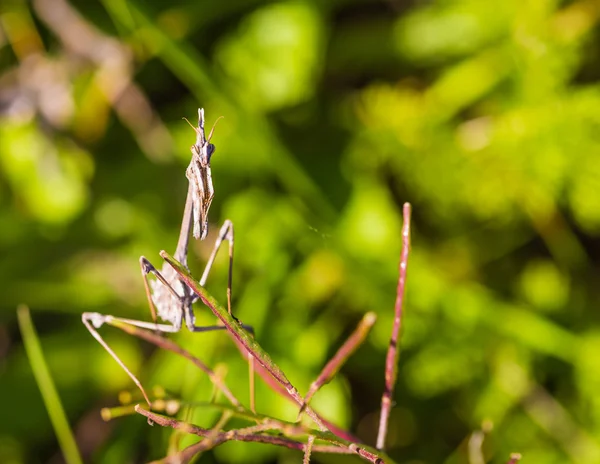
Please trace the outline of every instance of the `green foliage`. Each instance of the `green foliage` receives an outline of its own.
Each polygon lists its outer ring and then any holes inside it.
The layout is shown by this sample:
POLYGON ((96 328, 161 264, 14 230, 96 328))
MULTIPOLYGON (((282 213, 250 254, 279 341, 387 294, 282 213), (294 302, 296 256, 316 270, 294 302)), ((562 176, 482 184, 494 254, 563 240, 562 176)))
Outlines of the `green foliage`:
MULTIPOLYGON (((525 462, 587 463, 600 462, 600 390, 597 265, 600 224, 600 64, 598 60, 598 7, 591 1, 484 2, 471 0, 413 2, 396 9, 393 2, 122 2, 105 0, 102 4, 12 1, 0 7, 0 248, 0 282, 0 396, 4 403, 0 432, 0 462, 49 462, 60 450, 18 334, 15 306, 28 303, 44 354, 85 462, 146 461, 165 457, 172 431, 148 426, 142 417, 128 417, 101 424, 99 408, 115 404, 119 390, 133 388, 128 377, 81 325, 80 313, 90 311, 150 320, 137 258, 143 254, 159 268, 159 250, 174 251, 187 188, 184 172, 194 134, 181 117, 194 118, 198 107, 205 107, 209 127, 221 115, 213 140, 217 149, 212 161, 215 190, 209 238, 190 246, 190 268, 199 277, 220 224, 230 218, 236 230, 233 300, 235 316, 255 327, 258 340, 302 394, 367 310, 379 316, 371 335, 333 381, 316 394, 312 405, 335 423, 353 430, 367 443, 374 444, 398 270, 402 202, 413 204, 413 233, 396 400, 390 423, 389 455, 398 462, 467 463, 467 437, 487 419, 495 424, 482 449, 488 462, 507 462, 510 451, 522 452, 525 462)), ((159 384, 188 401, 209 401, 214 390, 205 375, 183 360, 107 327, 100 332, 148 388, 159 384)), ((184 331, 172 338, 211 366, 227 365, 226 380, 235 395, 247 402, 247 368, 229 338, 221 333, 191 334, 184 331)), ((202 462, 299 462, 298 452, 234 442, 202 457, 202 462)), ((293 421, 298 410, 257 381, 257 408, 261 413, 293 421)), ((206 287, 223 304, 227 275, 226 252, 221 252, 206 287)), ((217 416, 213 412, 194 408, 189 420, 207 427, 217 416)), ((354 462, 355 458, 313 455, 314 462, 354 462)), ((211 324, 215 318, 198 303, 198 324, 211 324)))
POLYGON ((24 346, 36 380, 57 437, 66 462, 69 464, 77 464, 82 462, 78 452, 77 446, 66 417, 44 358, 37 334, 32 322, 29 310, 26 306, 20 306, 17 311, 19 326, 24 346))

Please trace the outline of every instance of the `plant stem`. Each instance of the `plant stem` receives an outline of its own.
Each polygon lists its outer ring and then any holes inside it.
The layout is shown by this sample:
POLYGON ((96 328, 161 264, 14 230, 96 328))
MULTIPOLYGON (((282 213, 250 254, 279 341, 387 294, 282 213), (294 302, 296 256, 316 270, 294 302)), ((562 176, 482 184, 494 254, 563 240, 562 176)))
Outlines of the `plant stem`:
POLYGON ((332 445, 314 445, 311 449, 315 452, 343 454, 356 454, 366 460, 375 464, 394 463, 388 457, 366 446, 348 442, 337 437, 330 433, 307 428, 301 425, 282 421, 264 416, 256 416, 262 421, 258 425, 245 428, 221 432, 200 427, 151 412, 137 404, 136 412, 143 415, 155 423, 159 425, 185 431, 203 437, 210 437, 210 438, 190 446, 177 455, 164 459, 162 463, 186 462, 196 454, 219 445, 227 441, 238 441, 255 442, 276 445, 299 450, 305 450, 306 443, 289 438, 287 436, 312 436, 316 439, 328 442, 332 445), (268 435, 261 432, 273 430, 279 433, 278 435, 268 435))
POLYGON ((381 414, 376 446, 377 450, 384 450, 389 418, 391 410, 393 392, 396 381, 399 352, 398 345, 399 335, 401 327, 403 304, 406 282, 408 259, 410 247, 410 223, 411 207, 409 203, 403 204, 403 217, 402 240, 403 245, 399 268, 399 276, 395 306, 394 322, 389 346, 386 359, 385 376, 385 386, 381 402, 381 414))
POLYGON ((310 459, 313 446, 315 439, 313 435, 310 435, 305 446, 304 451, 303 464, 310 464, 310 459))
MULTIPOLYGON (((297 402, 287 391, 281 384, 277 382, 261 364, 255 364, 255 371, 272 390, 287 399, 301 406, 303 404, 297 402)), ((349 432, 332 423, 315 412, 320 421, 325 425, 327 429, 337 436, 349 442, 359 442, 359 439, 349 432)), ((247 351, 235 338, 233 340, 241 353, 246 359, 249 355, 247 351)))
MULTIPOLYGON (((273 361, 266 351, 247 332, 239 321, 229 314, 227 310, 220 306, 217 302, 191 275, 187 269, 165 251, 164 250, 159 253, 166 262, 170 264, 181 277, 188 286, 199 296, 202 301, 215 315, 224 325, 229 332, 258 363, 286 389, 288 394, 300 405, 304 402, 298 391, 287 378, 283 371, 273 361)), ((328 430, 319 416, 309 407, 305 407, 306 412, 321 430, 328 430)))
POLYGON ((308 392, 304 398, 304 402, 300 409, 299 416, 303 411, 305 407, 310 401, 312 397, 322 386, 330 381, 337 373, 341 367, 354 352, 363 342, 376 320, 376 314, 372 312, 368 312, 363 318, 352 334, 349 337, 323 369, 317 379, 311 385, 308 392))

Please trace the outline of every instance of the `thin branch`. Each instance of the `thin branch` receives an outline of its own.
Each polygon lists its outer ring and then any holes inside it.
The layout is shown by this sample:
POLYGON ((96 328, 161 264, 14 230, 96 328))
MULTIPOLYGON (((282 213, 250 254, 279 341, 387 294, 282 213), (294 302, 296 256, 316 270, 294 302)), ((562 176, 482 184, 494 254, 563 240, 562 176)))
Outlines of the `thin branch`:
POLYGON ((310 460, 312 449, 314 444, 315 438, 314 436, 310 435, 308 438, 307 443, 305 446, 304 451, 303 464, 310 464, 310 460))
MULTIPOLYGON (((255 363, 255 371, 274 392, 287 399, 297 404, 297 402, 287 391, 281 384, 277 382, 261 364, 255 363)), ((337 436, 349 442, 359 442, 359 439, 349 432, 332 423, 315 412, 320 421, 325 425, 327 429, 337 436)), ((247 358, 249 355, 246 349, 234 338, 233 340, 244 358, 247 358)))
MULTIPOLYGON (((176 399, 171 399, 161 402, 153 401, 152 406, 153 411, 163 411, 169 415, 173 415, 183 407, 199 407, 211 409, 217 409, 221 411, 230 413, 232 417, 252 422, 258 423, 267 419, 272 421, 276 419, 263 415, 257 414, 249 410, 228 405, 211 402, 195 402, 193 403, 183 402, 176 399)), ((134 405, 105 408, 101 411, 102 417, 108 420, 119 417, 136 413, 136 409, 137 404, 134 405)), ((339 434, 332 431, 333 434, 349 443, 358 443, 359 439, 355 437, 351 434, 340 429, 339 434), (339 435, 348 435, 349 439, 345 438, 339 435)), ((295 423, 288 423, 286 427, 299 425, 295 423)), ((306 433, 314 433, 313 429, 306 429, 306 433)), ((290 398, 284 390, 283 397, 290 398)), ((332 430, 337 426, 331 425, 332 430)), ((324 423, 329 424, 325 419, 324 423)), ((275 381, 269 376, 272 381, 275 381)))
POLYGON ((393 392, 396 380, 397 372, 397 366, 399 354, 398 345, 399 335, 401 327, 403 303, 405 291, 407 271, 408 259, 410 247, 410 223, 411 207, 409 203, 403 204, 403 219, 402 238, 403 246, 399 268, 399 276, 395 306, 394 324, 386 359, 385 378, 385 386, 381 402, 381 414, 376 446, 378 450, 384 449, 390 412, 392 403, 393 392))
MULTIPOLYGON (((271 444, 304 451, 306 443, 285 437, 259 434, 261 432, 282 426, 286 428, 295 427, 294 431, 303 433, 309 431, 301 427, 296 427, 292 424, 287 424, 272 420, 265 424, 224 432, 215 432, 215 430, 207 429, 154 413, 136 405, 136 412, 148 418, 155 423, 164 427, 168 427, 196 435, 205 438, 213 435, 210 446, 212 448, 226 441, 241 441, 271 444)), ((314 445, 313 451, 318 452, 340 454, 354 454, 350 449, 332 445, 314 445)), ((178 456, 188 459, 200 452, 209 449, 205 439, 204 440, 185 449, 178 456)), ((172 457, 168 457, 162 462, 169 462, 172 457)))
MULTIPOLYGON (((297 389, 293 386, 279 366, 276 365, 269 355, 243 327, 239 321, 229 314, 227 310, 220 306, 217 302, 191 275, 188 270, 172 257, 164 250, 159 253, 163 259, 172 266, 186 284, 199 296, 202 301, 224 325, 227 330, 234 338, 238 342, 253 356, 258 363, 286 389, 288 394, 300 405, 304 402, 297 389)), ((309 406, 305 408, 306 413, 317 425, 322 430, 327 430, 327 428, 321 419, 309 406)))
MULTIPOLYGON (((150 464, 183 464, 188 462, 201 451, 201 446, 202 442, 198 442, 188 447, 176 454, 167 457, 159 461, 156 461, 150 464)), ((271 436, 270 444, 296 450, 303 450, 306 445, 301 442, 281 437, 271 436)), ((311 448, 313 452, 332 454, 353 454, 350 450, 330 445, 315 445, 311 448)), ((268 437, 264 435, 249 435, 245 437, 244 441, 262 443, 262 438, 268 437)))
POLYGON ((325 366, 316 380, 311 385, 308 392, 304 398, 304 402, 301 407, 299 413, 299 418, 302 413, 314 394, 325 384, 329 382, 337 373, 341 367, 354 352, 363 342, 376 320, 376 314, 372 312, 368 312, 363 318, 352 334, 348 338, 345 343, 341 346, 331 360, 325 366))
MULTIPOLYGON (((298 424, 282 421, 265 416, 255 416, 247 411, 242 414, 262 421, 258 424, 244 429, 238 429, 222 432, 217 432, 154 413, 145 409, 141 405, 137 405, 135 409, 139 413, 159 425, 185 431, 205 438, 210 436, 210 440, 204 440, 187 448, 177 455, 178 460, 170 460, 173 456, 161 462, 186 462, 197 453, 231 440, 238 441, 255 442, 282 446, 293 449, 304 450, 306 443, 288 438, 290 436, 312 436, 316 439, 325 441, 334 446, 318 445, 313 446, 313 452, 321 452, 343 454, 356 454, 366 460, 375 464, 381 464, 385 462, 394 463, 389 457, 367 446, 349 442, 330 433, 308 428, 298 424), (261 434, 267 430, 276 430, 281 435, 273 435, 261 434)), ((233 414, 238 415, 239 411, 233 414)))

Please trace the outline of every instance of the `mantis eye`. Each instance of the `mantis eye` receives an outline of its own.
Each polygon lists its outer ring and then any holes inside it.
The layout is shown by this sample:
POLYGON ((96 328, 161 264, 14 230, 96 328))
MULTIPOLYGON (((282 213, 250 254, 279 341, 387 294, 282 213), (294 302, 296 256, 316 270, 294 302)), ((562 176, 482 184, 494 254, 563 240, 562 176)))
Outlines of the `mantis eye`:
POLYGON ((213 144, 209 143, 207 147, 207 156, 209 163, 210 161, 210 159, 215 150, 215 146, 213 144))

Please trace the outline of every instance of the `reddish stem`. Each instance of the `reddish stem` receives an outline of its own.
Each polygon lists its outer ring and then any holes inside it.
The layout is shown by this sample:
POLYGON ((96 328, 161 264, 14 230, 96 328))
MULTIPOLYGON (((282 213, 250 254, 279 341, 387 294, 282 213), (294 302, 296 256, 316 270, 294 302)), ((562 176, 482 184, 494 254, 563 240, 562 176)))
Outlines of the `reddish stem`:
MULTIPOLYGON (((297 399, 290 395, 286 389, 275 379, 263 365, 259 363, 255 363, 255 371, 274 392, 300 406, 302 403, 297 401, 297 399)), ((326 427, 330 431, 337 436, 348 441, 358 443, 360 440, 349 432, 337 426, 321 416, 315 411, 315 414, 326 427)), ((250 356, 248 352, 244 347, 237 339, 233 338, 233 340, 238 348, 243 357, 247 359, 250 356)))
POLYGON ((402 240, 403 245, 399 269, 399 276, 395 306, 395 312, 392 333, 386 359, 385 374, 385 386, 381 402, 381 413, 376 448, 380 450, 384 450, 390 412, 392 403, 393 392, 396 380, 397 372, 397 366, 399 354, 398 343, 402 319, 402 313, 406 282, 408 258, 410 247, 410 223, 411 207, 409 203, 403 204, 403 217, 402 240))
MULTIPOLYGON (((291 449, 306 450, 307 444, 281 435, 268 435, 261 433, 268 430, 278 430, 282 433, 300 434, 306 432, 302 429, 292 425, 288 426, 274 421, 245 428, 226 431, 221 431, 202 428, 194 425, 154 413, 136 405, 135 410, 149 419, 156 424, 197 435, 205 439, 188 447, 181 452, 173 456, 165 458, 161 463, 180 463, 187 462, 198 453, 215 447, 227 441, 238 441, 255 442, 283 446, 291 449)), ((346 444, 340 444, 336 445, 312 445, 312 451, 317 452, 339 454, 355 454, 375 464, 383 464, 384 460, 368 450, 354 443, 346 444)))
POLYGON ((304 403, 301 407, 299 415, 302 413, 305 407, 310 401, 312 397, 322 386, 330 381, 337 373, 341 367, 346 361, 363 342, 376 320, 376 315, 372 312, 368 312, 363 318, 352 334, 348 338, 332 358, 325 366, 316 380, 311 385, 304 399, 304 403))
MULTIPOLYGON (((286 389, 288 394, 300 405, 304 402, 296 388, 293 386, 284 373, 272 360, 266 351, 252 338, 248 334, 243 328, 240 322, 235 319, 214 300, 206 291, 191 275, 188 270, 166 252, 163 249, 160 253, 161 257, 167 261, 180 276, 187 285, 198 295, 200 299, 214 314, 223 324, 233 338, 242 345, 244 349, 250 353, 255 359, 262 366, 286 389)), ((307 415, 316 423, 320 430, 328 430, 314 410, 308 406, 305 409, 307 415)))

